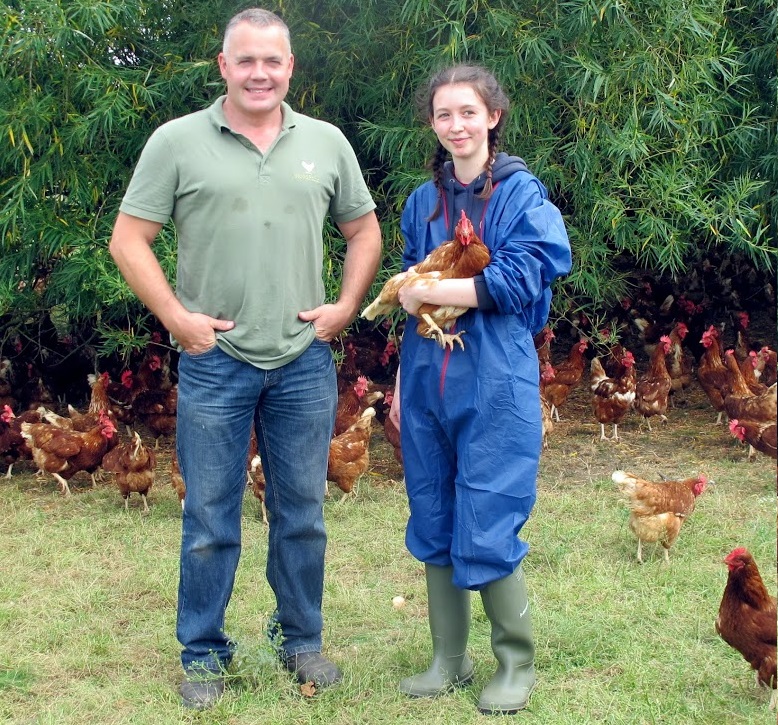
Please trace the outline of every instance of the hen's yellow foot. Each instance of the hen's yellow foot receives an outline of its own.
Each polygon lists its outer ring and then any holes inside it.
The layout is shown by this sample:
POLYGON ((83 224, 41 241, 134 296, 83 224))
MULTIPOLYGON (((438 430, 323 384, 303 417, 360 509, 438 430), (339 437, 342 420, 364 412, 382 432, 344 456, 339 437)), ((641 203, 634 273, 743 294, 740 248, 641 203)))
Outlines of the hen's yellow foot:
POLYGON ((461 349, 464 350, 464 345, 461 336, 467 332, 462 330, 461 332, 454 334, 448 334, 442 333, 436 336, 441 347, 446 348, 450 348, 453 352, 454 342, 458 343, 461 349))

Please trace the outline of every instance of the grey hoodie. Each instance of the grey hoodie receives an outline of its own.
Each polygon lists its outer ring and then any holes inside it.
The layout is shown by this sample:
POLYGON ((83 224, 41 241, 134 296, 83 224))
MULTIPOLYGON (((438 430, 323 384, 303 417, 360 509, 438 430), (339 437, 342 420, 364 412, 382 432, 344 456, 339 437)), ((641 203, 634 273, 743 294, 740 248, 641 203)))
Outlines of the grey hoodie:
MULTIPOLYGON (((471 221, 479 236, 483 238, 483 222, 488 202, 476 196, 483 190, 487 178, 485 171, 467 185, 460 182, 454 175, 453 161, 446 161, 443 171, 443 181, 445 212, 449 228, 448 238, 453 240, 455 227, 463 209, 471 221)), ((519 157, 499 152, 492 167, 492 183, 495 185, 512 174, 523 171, 529 173, 526 163, 519 157)), ((488 291, 482 273, 474 278, 479 310, 495 309, 495 303, 488 291)))

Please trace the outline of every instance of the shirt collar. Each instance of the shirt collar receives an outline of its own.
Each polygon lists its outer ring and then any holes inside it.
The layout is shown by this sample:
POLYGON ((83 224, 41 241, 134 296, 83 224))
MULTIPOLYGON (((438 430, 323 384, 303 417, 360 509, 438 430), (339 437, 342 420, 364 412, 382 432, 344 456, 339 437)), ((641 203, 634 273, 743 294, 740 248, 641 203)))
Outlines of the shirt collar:
MULTIPOLYGON (((227 95, 222 95, 210 106, 209 113, 212 121, 216 128, 221 131, 226 130, 230 131, 231 129, 224 114, 223 105, 227 95)), ((281 105, 282 115, 282 130, 286 131, 296 126, 296 113, 284 100, 281 105)))

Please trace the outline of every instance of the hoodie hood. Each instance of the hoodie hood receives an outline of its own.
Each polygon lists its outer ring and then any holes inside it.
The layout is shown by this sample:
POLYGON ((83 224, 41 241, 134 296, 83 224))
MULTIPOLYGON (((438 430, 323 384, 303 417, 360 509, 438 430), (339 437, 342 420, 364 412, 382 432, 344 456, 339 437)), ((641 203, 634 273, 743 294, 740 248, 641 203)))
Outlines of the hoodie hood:
MULTIPOLYGON (((483 237, 483 220, 488 200, 479 199, 477 195, 483 190, 487 176, 485 171, 467 185, 462 184, 455 176, 453 162, 448 160, 444 165, 443 176, 444 200, 449 239, 453 238, 455 225, 463 209, 478 231, 479 236, 483 237)), ((512 156, 500 151, 496 156, 492 169, 492 183, 496 186, 499 182, 515 173, 522 171, 529 172, 528 168, 524 160, 516 156, 512 156)))

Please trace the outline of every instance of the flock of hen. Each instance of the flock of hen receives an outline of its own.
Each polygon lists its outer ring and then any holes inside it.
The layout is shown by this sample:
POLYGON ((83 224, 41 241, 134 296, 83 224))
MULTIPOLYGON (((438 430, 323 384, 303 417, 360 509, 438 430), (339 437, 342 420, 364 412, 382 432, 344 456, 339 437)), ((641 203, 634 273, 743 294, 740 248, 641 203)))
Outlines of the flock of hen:
MULTIPOLYGON (((673 398, 697 380, 713 406, 719 424, 724 411, 728 415, 731 434, 750 445, 749 459, 758 451, 776 459, 776 352, 765 346, 753 351, 748 341, 748 316, 741 312, 735 346, 722 353, 721 330, 713 325, 703 332, 700 341, 704 349, 697 364, 682 343, 688 334, 688 325, 678 320, 666 334, 651 342, 644 339, 643 346, 649 358, 648 369, 637 376, 634 355, 617 342, 609 347, 606 355, 593 357, 590 364, 590 380, 593 413, 601 428, 600 440, 607 440, 605 425, 613 425, 612 440, 619 440, 618 426, 630 410, 636 410, 651 431, 650 417, 656 417, 665 422, 673 398)), ((591 342, 585 337, 574 343, 566 359, 554 367, 551 361, 550 344, 555 334, 545 327, 535 340, 540 366, 540 385, 544 416, 544 439, 553 429, 554 416, 559 421, 558 410, 582 378, 586 362, 585 354, 591 342)), ((607 336, 611 333, 604 329, 599 337, 607 336)))
POLYGON ((37 476, 52 475, 58 483, 64 495, 70 495, 69 480, 82 471, 91 475, 93 486, 99 469, 113 473, 126 505, 131 491, 142 495, 144 508, 148 510, 146 496, 154 481, 157 460, 154 451, 145 446, 137 432, 130 432, 127 440, 122 441, 119 431, 121 425, 143 424, 156 440, 175 431, 177 396, 177 386, 171 382, 169 351, 160 344, 151 342, 137 372, 125 371, 120 382, 111 381, 107 373, 90 375, 91 397, 88 411, 80 412, 71 405, 67 406, 67 415, 60 415, 46 405, 54 407, 50 397, 28 402, 32 405, 17 416, 14 412, 13 388, 9 383, 9 364, 0 363, 0 453, 8 467, 6 477, 10 478, 13 466, 19 460, 31 459, 37 467, 37 476))
MULTIPOLYGON (((107 373, 90 376, 91 395, 88 410, 82 413, 71 405, 67 405, 67 415, 56 414, 51 397, 27 400, 28 408, 16 415, 19 406, 9 372, 11 367, 7 358, 0 363, 0 454, 7 467, 6 478, 11 477, 14 464, 20 460, 32 460, 40 477, 50 475, 55 479, 64 495, 70 495, 69 480, 81 471, 90 474, 93 486, 100 470, 112 473, 127 506, 130 493, 137 492, 142 496, 144 510, 148 511, 147 495, 154 483, 157 464, 155 451, 159 437, 174 435, 176 423, 177 385, 171 380, 170 351, 158 342, 150 342, 136 372, 124 370, 119 381, 112 381, 107 373), (155 438, 154 450, 144 445, 139 433, 130 427, 140 425, 155 438), (128 435, 124 438, 120 431, 126 426, 128 435)), ((371 407, 387 394, 390 403, 390 389, 369 384, 364 375, 339 375, 339 394, 334 435, 330 445, 327 478, 346 493, 352 493, 356 479, 368 470, 370 434, 376 409, 371 407)), ((264 505, 264 477, 255 437, 252 433, 247 462, 247 477, 253 492, 264 505)), ((185 486, 173 450, 170 471, 172 484, 184 506, 185 486)), ((343 371, 354 369, 344 357, 343 371)), ((391 344, 385 354, 392 354, 391 344)), ((385 419, 383 407, 379 418, 385 419)))
MULTIPOLYGON (((547 327, 536 336, 543 417, 544 449, 569 393, 581 382, 591 348, 597 345, 604 353, 591 358, 589 376, 593 415, 600 425, 600 440, 619 441, 618 425, 632 409, 641 416, 650 431, 652 416, 665 422, 673 400, 696 381, 706 393, 719 420, 726 413, 732 435, 749 444, 749 459, 758 452, 776 458, 776 354, 771 348, 750 343, 748 315, 736 314, 736 332, 731 349, 722 350, 722 330, 712 325, 700 332, 700 357, 690 354, 687 323, 677 320, 663 328, 637 315, 632 319, 649 362, 644 373, 638 375, 634 354, 613 338, 611 330, 581 333, 563 360, 554 365, 550 348, 555 334, 547 327), (612 438, 606 438, 606 425, 613 425, 612 438)), ((68 481, 81 470, 91 475, 93 484, 99 469, 112 473, 127 507, 130 492, 139 492, 148 511, 146 496, 154 483, 157 456, 130 427, 141 423, 155 438, 175 432, 177 387, 171 380, 169 350, 157 342, 150 343, 136 373, 125 371, 117 383, 106 374, 91 376, 90 408, 84 414, 68 405, 68 415, 62 417, 45 405, 34 404, 16 416, 9 360, 0 360, 0 453, 8 467, 7 478, 18 459, 32 459, 40 476, 53 475, 65 496, 70 494, 68 481), (128 436, 121 441, 120 426, 127 426, 128 436)), ((394 386, 390 374, 397 361, 395 343, 359 345, 356 338, 345 338, 338 375, 338 405, 326 476, 347 494, 353 493, 356 480, 369 469, 370 434, 377 420, 401 465, 402 457, 399 435, 388 416, 394 386), (369 377, 385 378, 385 384, 374 384, 369 377)), ((776 601, 765 588, 752 555, 738 547, 724 559, 730 572, 715 626, 723 639, 742 653, 756 671, 758 683, 773 688, 772 708, 776 701, 776 601)), ((703 474, 683 481, 650 482, 622 470, 612 475, 630 510, 629 527, 638 540, 637 558, 642 562, 642 544, 659 542, 664 548, 665 559, 708 481, 703 474)), ((248 484, 264 506, 264 480, 256 440, 252 435, 246 465, 248 484)), ((429 337, 453 351, 454 336, 448 335, 449 321, 429 309, 429 337)), ((185 487, 174 453, 171 462, 171 482, 185 505, 185 487)), ((381 297, 388 310, 397 305, 395 289, 392 299, 381 297)), ((460 310, 451 307, 447 313, 455 320, 460 310)), ((451 247, 457 254, 471 243, 451 247)))
MULTIPOLYGON (((664 420, 674 397, 696 380, 709 398, 720 424, 722 413, 728 415, 731 434, 749 444, 749 460, 759 452, 776 459, 776 353, 765 345, 753 350, 748 337, 749 316, 743 312, 736 315, 736 334, 733 347, 722 354, 722 330, 712 325, 702 332, 700 342, 704 351, 696 362, 682 344, 689 331, 685 323, 677 320, 669 330, 658 331, 652 341, 645 338, 648 327, 643 319, 636 320, 649 361, 646 372, 637 376, 634 355, 619 343, 611 345, 606 355, 593 357, 590 364, 590 385, 593 414, 601 427, 601 440, 618 440, 618 425, 630 410, 638 412, 651 430, 650 417, 664 420), (604 428, 612 423, 614 436, 607 439, 604 428)), ((776 708, 776 631, 778 627, 775 598, 768 593, 752 555, 745 548, 737 547, 724 559, 729 574, 714 627, 723 639, 742 654, 756 672, 757 684, 772 689, 770 708, 776 708)), ((629 527, 638 540, 637 559, 641 564, 643 543, 660 543, 666 560, 685 519, 693 512, 696 500, 709 483, 703 474, 681 481, 648 481, 620 469, 611 475, 629 510, 629 527)), ((549 349, 554 333, 546 327, 534 340, 538 353, 545 447, 559 408, 582 379, 590 341, 584 336, 574 342, 566 359, 554 367, 549 349)), ((599 337, 610 337, 607 329, 599 337)))

